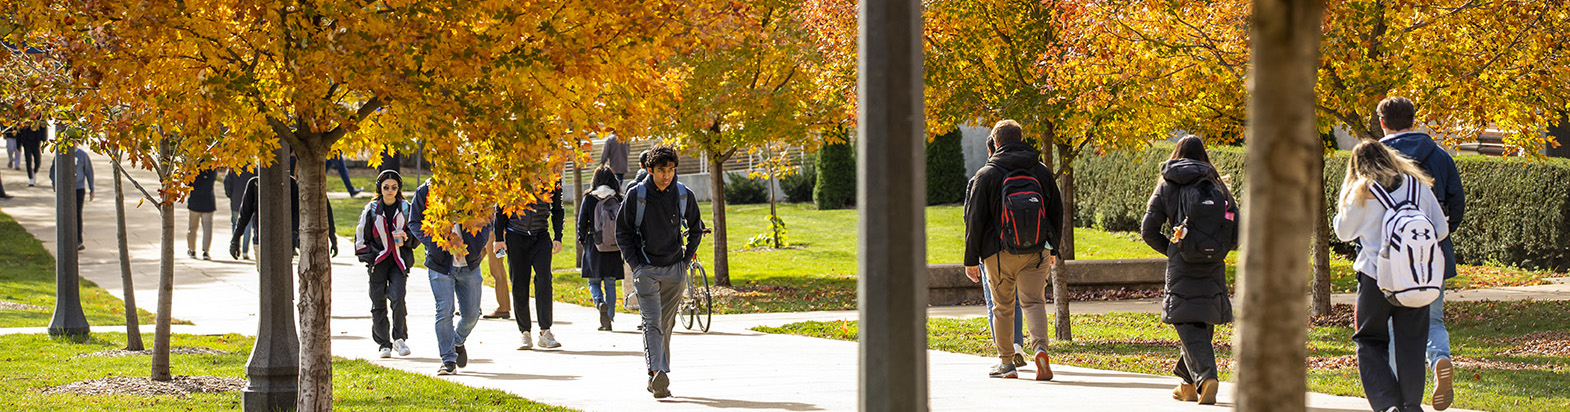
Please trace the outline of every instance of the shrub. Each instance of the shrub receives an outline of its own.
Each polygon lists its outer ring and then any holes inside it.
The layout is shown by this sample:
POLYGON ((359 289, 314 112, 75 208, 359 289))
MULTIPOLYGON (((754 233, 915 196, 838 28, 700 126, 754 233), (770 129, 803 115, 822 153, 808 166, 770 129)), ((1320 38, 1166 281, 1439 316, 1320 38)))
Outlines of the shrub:
POLYGON ((857 189, 856 163, 853 156, 854 150, 853 146, 847 142, 843 143, 825 145, 818 154, 817 163, 817 182, 814 188, 813 199, 819 209, 838 209, 843 208, 854 203, 857 189))
POLYGON ((801 170, 797 173, 780 178, 781 189, 785 194, 788 201, 793 202, 808 202, 812 201, 813 193, 817 178, 816 175, 816 168, 809 163, 802 166, 801 170))
POLYGON ((751 204, 766 203, 768 199, 768 186, 766 180, 751 178, 742 173, 731 172, 727 173, 729 180, 724 189, 727 204, 751 204))
MULTIPOLYGON (((1536 162, 1527 159, 1462 156, 1456 159, 1466 196, 1466 210, 1463 223, 1454 235, 1458 263, 1469 264, 1499 262, 1530 269, 1562 269, 1570 267, 1570 186, 1558 183, 1570 181, 1570 161, 1559 159, 1536 162)), ((1149 196, 1155 185, 1160 165, 1170 153, 1171 145, 1161 144, 1142 151, 1110 153, 1103 157, 1089 152, 1076 160, 1077 175, 1076 220, 1108 230, 1138 230, 1149 196)), ((1222 174, 1232 176, 1230 184, 1240 203, 1245 203, 1244 149, 1235 147, 1210 147, 1207 152, 1222 174)), ((1334 216, 1336 198, 1346 171, 1347 152, 1339 151, 1326 158, 1324 181, 1325 212, 1329 218, 1334 216)), ((1333 247, 1347 245, 1333 242, 1333 247)))
POLYGON ((964 159, 962 148, 962 132, 957 128, 950 133, 938 136, 926 145, 926 189, 928 205, 957 203, 963 200, 966 181, 964 159))

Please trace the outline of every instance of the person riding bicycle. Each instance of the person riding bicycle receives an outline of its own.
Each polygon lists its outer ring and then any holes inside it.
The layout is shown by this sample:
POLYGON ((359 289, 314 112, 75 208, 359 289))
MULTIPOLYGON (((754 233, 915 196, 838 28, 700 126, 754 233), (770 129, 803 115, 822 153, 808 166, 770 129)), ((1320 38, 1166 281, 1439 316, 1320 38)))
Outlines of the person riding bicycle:
POLYGON ((669 397, 670 337, 674 327, 688 267, 698 249, 704 227, 697 203, 691 191, 676 181, 677 154, 670 145, 659 145, 650 151, 647 161, 641 166, 651 171, 649 179, 634 186, 627 194, 627 199, 618 215, 616 234, 623 258, 633 268, 632 276, 642 319, 645 356, 649 372, 648 390, 657 398, 669 397))

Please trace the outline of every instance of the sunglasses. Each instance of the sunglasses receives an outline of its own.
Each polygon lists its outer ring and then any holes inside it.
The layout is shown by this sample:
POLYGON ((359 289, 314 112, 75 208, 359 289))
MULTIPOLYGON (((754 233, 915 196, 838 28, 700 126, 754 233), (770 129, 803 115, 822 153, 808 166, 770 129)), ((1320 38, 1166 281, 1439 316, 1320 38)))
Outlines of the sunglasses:
POLYGON ((383 185, 382 184, 381 189, 385 191, 388 190, 397 190, 400 188, 396 185, 383 185))

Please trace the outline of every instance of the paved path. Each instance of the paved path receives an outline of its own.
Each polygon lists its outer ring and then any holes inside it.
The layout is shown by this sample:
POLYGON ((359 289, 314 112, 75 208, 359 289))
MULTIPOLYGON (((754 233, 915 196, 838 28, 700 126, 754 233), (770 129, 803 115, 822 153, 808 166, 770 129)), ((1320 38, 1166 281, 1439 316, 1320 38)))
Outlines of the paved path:
MULTIPOLYGON (((469 339, 471 364, 449 380, 473 386, 499 389, 541 402, 592 411, 703 411, 726 410, 851 411, 856 406, 857 343, 753 332, 748 328, 807 320, 855 319, 855 312, 821 312, 715 316, 715 327, 707 334, 680 332, 673 338, 672 400, 655 401, 643 389, 646 377, 634 315, 618 315, 614 332, 598 332, 595 310, 557 302, 555 333, 564 346, 558 350, 517 351, 518 331, 513 321, 482 320, 469 339)), ((1058 376, 1054 382, 988 379, 983 375, 993 361, 986 357, 929 351, 930 405, 935 411, 984 411, 1039 406, 1061 411, 1172 411, 1219 410, 1232 406, 1234 386, 1224 383, 1217 408, 1172 401, 1169 394, 1177 378, 1060 366, 1053 367, 1058 376)), ((185 209, 176 211, 176 284, 172 315, 196 324, 174 327, 175 333, 256 333, 257 282, 253 263, 216 256, 212 262, 184 257, 185 209)), ((345 358, 367 358, 380 365, 431 375, 439 364, 432 332, 434 306, 423 269, 413 271, 408 294, 411 356, 375 360, 375 345, 369 339, 369 306, 363 268, 348 252, 333 260, 333 353, 345 358)), ((82 253, 81 275, 120 297, 121 291, 113 228, 112 175, 103 155, 94 155, 100 197, 86 206, 87 250, 82 253)), ((136 299, 141 308, 155 308, 159 230, 157 211, 147 206, 128 210, 136 299)), ((14 170, 3 173, 8 192, 18 198, 0 202, 0 210, 12 216, 54 251, 53 197, 45 186, 29 189, 14 170)), ((1361 398, 1309 394, 1314 411, 1365 411, 1369 405, 1361 398)), ((1096 312, 1141 310, 1152 302, 1076 303, 1076 311, 1096 312)), ((975 307, 932 308, 930 316, 980 315, 975 307)), ((220 233, 227 233, 227 202, 222 200, 215 221, 220 233)), ((15 328, 0 333, 41 333, 44 328, 15 328)), ((213 252, 226 250, 227 234, 214 241, 213 252)), ((113 326, 96 326, 100 333, 125 329, 113 326)), ((149 172, 134 172, 141 180, 152 181, 149 172)), ((143 334, 151 334, 152 325, 144 325, 143 334)), ((485 309, 492 307, 487 289, 485 309)))

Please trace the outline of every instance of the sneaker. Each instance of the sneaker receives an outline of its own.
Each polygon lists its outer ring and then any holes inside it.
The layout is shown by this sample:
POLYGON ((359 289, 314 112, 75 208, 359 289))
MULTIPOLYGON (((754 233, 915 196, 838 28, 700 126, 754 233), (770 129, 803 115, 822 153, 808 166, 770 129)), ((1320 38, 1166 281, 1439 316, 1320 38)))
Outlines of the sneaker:
POLYGON ((1017 378, 1018 376, 1017 368, 1011 363, 1002 363, 994 367, 989 373, 989 377, 996 378, 1006 378, 1010 379, 1017 378))
POLYGON ((1049 381, 1053 379, 1053 373, 1050 367, 1050 358, 1047 352, 1043 350, 1039 350, 1035 352, 1034 358, 1037 374, 1035 380, 1042 381, 1049 381))
POLYGON ((662 371, 656 371, 650 378, 647 390, 653 394, 654 398, 666 398, 671 396, 669 389, 669 379, 667 373, 662 371))
POLYGON ((1198 394, 1197 403, 1201 405, 1215 405, 1219 388, 1217 379, 1205 379, 1196 385, 1198 394))
POLYGON ((461 368, 466 366, 468 362, 468 355, 464 345, 458 345, 454 348, 457 354, 457 358, 456 365, 461 368))
POLYGON ((379 358, 390 358, 392 352, 391 348, 385 347, 379 348, 379 358))
POLYGON ((1198 400, 1198 394, 1194 385, 1187 383, 1180 383, 1180 385, 1173 390, 1172 395, 1173 399, 1185 402, 1194 402, 1198 400))
POLYGON ((510 319, 510 311, 505 311, 498 310, 488 314, 482 316, 483 319, 510 319))
POLYGON ((437 370, 437 375, 454 375, 457 373, 456 368, 456 364, 453 362, 443 362, 442 366, 437 370))
POLYGON ((212 260, 211 256, 209 252, 203 252, 202 257, 203 260, 208 260, 208 261, 212 260))
POLYGON ((531 335, 529 332, 524 332, 521 338, 521 343, 517 350, 529 350, 533 348, 533 345, 531 335))
POLYGON ((541 330, 539 336, 540 346, 544 348, 556 348, 562 346, 554 337, 550 330, 541 330))
POLYGON ((1452 361, 1447 358, 1440 358, 1433 366, 1433 371, 1435 380, 1435 384, 1432 395, 1432 405, 1435 410, 1445 410, 1449 408, 1455 399, 1452 383, 1454 371, 1452 361))
POLYGON ((79 243, 76 250, 79 251, 85 250, 85 244, 83 243, 79 243))
POLYGON ((196 258, 197 256, 195 251, 193 250, 188 250, 188 256, 191 258, 196 258))
POLYGON ((35 178, 29 178, 28 181, 28 185, 29 187, 33 187, 36 185, 36 181, 35 178))
POLYGON ((1021 345, 1015 343, 1014 348, 1013 364, 1017 368, 1026 366, 1027 364, 1023 356, 1024 351, 1021 345))
POLYGON ((393 341, 393 349, 401 356, 409 356, 411 352, 410 348, 406 344, 404 340, 401 339, 393 341))
POLYGON ((597 310, 599 311, 599 318, 600 326, 598 330, 605 331, 611 330, 611 325, 612 321, 609 314, 610 306, 605 303, 599 303, 595 305, 597 310))

